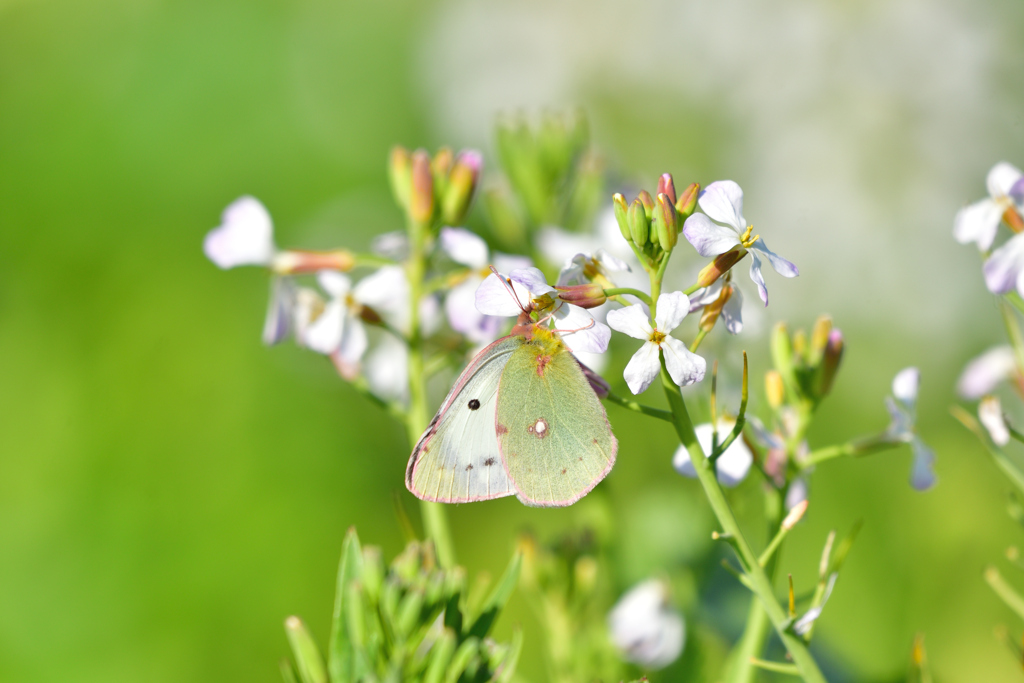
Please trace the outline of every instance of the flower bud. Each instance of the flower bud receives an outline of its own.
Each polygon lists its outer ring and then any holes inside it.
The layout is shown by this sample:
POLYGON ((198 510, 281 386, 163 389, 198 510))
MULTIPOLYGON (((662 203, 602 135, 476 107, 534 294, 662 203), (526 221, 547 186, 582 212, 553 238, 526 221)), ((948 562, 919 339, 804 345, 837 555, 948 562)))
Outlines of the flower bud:
POLYGON ((347 272, 353 269, 355 265, 355 257, 350 251, 342 249, 327 251, 293 250, 279 252, 275 255, 271 264, 271 269, 276 273, 284 275, 308 274, 326 270, 332 270, 347 272))
POLYGON ((412 155, 410 196, 408 207, 410 218, 417 223, 426 224, 430 222, 434 211, 434 186, 430 158, 424 150, 418 150, 412 155))
POLYGON ((829 338, 824 351, 822 362, 818 370, 818 380, 816 390, 817 398, 822 398, 830 392, 842 357, 844 346, 843 336, 839 329, 832 329, 829 334, 829 338))
POLYGON ((285 629, 300 676, 300 680, 326 683, 328 678, 321 654, 312 636, 302 621, 297 616, 290 616, 285 621, 285 629))
POLYGON ((781 529, 785 531, 789 531, 798 523, 805 513, 808 507, 809 502, 806 498, 794 505, 782 522, 781 525, 781 529))
POLYGON ((808 348, 808 340, 806 331, 801 328, 796 331, 792 337, 792 346, 794 359, 798 365, 806 364, 808 348))
POLYGON ((411 180, 411 158, 409 152, 401 146, 396 146, 391 149, 388 171, 392 192, 398 204, 403 208, 408 208, 411 180))
POLYGON ((773 329, 770 339, 770 350, 774 366, 784 381, 786 387, 797 387, 793 366, 793 350, 789 334, 785 324, 780 322, 773 329))
POLYGON ((978 413, 979 420, 988 433, 993 442, 1000 447, 1006 446, 1010 439, 1010 434, 1004 417, 999 398, 994 396, 986 396, 979 402, 978 413))
POLYGON ((620 193, 616 193, 612 198, 614 214, 622 235, 627 242, 632 242, 628 217, 629 209, 625 201, 624 196, 620 193))
POLYGON ((680 220, 684 220, 692 215, 697 205, 697 201, 700 191, 700 185, 697 183, 691 183, 683 192, 675 204, 680 220))
POLYGON ((1013 206, 1009 206, 1005 211, 1002 218, 1011 229, 1016 233, 1024 232, 1024 219, 1018 211, 1013 206))
POLYGON ((452 170, 454 157, 451 148, 443 147, 437 151, 431 160, 431 170, 433 178, 435 191, 438 196, 443 196, 446 190, 450 174, 452 170))
POLYGON ((747 253, 745 249, 737 247, 729 251, 719 255, 709 264, 702 269, 698 275, 697 283, 699 287, 707 287, 714 283, 720 277, 727 272, 747 253))
POLYGON ((474 150, 465 150, 459 154, 448 178, 448 183, 442 199, 442 218, 445 224, 454 226, 460 224, 464 218, 477 186, 482 162, 482 157, 480 153, 474 150))
POLYGON ((558 290, 558 297, 562 300, 583 308, 593 308, 602 305, 607 301, 607 297, 602 286, 592 282, 591 283, 569 286, 559 286, 555 288, 558 290))
POLYGON ((722 289, 718 297, 712 302, 704 307, 699 324, 699 329, 705 331, 709 331, 713 328, 721 314, 722 309, 731 297, 733 293, 733 287, 730 285, 725 285, 722 289))
POLYGON ((785 397, 784 383, 782 377, 778 371, 773 369, 766 372, 765 377, 765 386, 766 396, 769 404, 773 410, 778 410, 783 404, 785 397))
POLYGON ((663 251, 670 252, 678 242, 678 231, 677 216, 674 204, 666 194, 660 193, 657 198, 657 204, 655 208, 653 225, 657 240, 663 251))
POLYGON ((638 248, 643 249, 647 243, 650 230, 650 223, 643 203, 639 197, 631 204, 628 214, 630 233, 632 241, 638 248))
POLYGON ((658 184, 657 193, 660 194, 664 194, 669 198, 670 202, 674 205, 676 201, 676 193, 672 176, 668 172, 660 176, 658 184))
POLYGON ((655 205, 654 200, 646 190, 641 190, 637 198, 642 204, 644 208, 646 216, 649 221, 653 219, 653 213, 655 205))
POLYGON ((832 321, 830 317, 826 315, 822 315, 817 320, 811 334, 810 345, 808 352, 808 365, 813 367, 818 365, 821 361, 831 333, 832 327, 832 321))

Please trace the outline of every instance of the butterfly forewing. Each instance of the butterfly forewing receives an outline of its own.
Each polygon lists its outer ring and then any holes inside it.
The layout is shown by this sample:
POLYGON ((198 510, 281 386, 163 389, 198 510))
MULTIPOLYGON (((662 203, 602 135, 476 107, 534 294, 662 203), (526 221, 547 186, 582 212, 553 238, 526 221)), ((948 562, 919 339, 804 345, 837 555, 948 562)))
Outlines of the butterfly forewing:
POLYGON ((421 499, 449 503, 471 502, 515 494, 501 461, 495 430, 496 403, 500 377, 512 353, 524 344, 522 337, 510 336, 499 340, 482 350, 465 369, 413 451, 406 473, 406 483, 409 490, 421 499))
POLYGON ((510 480, 522 502, 535 506, 565 506, 576 502, 606 476, 613 466, 617 449, 617 442, 608 423, 605 411, 576 361, 559 341, 553 353, 551 345, 525 343, 512 353, 501 376, 498 395, 496 426, 499 446, 510 480))

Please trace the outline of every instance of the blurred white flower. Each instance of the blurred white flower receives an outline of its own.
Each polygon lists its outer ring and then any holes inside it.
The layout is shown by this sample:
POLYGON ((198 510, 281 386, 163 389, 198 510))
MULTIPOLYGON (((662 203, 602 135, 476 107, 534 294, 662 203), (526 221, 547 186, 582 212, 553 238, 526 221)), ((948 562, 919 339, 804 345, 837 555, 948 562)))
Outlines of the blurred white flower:
POLYGON ((557 286, 563 286, 589 283, 599 276, 611 282, 610 273, 625 272, 630 272, 631 268, 629 264, 613 255, 603 248, 599 248, 592 253, 577 253, 566 262, 559 274, 557 281, 557 286))
POLYGON ((982 251, 988 251, 994 241, 1000 221, 1008 208, 1024 205, 1021 183, 1024 177, 1021 171, 1007 162, 999 162, 989 172, 985 182, 990 196, 963 208, 956 215, 954 223, 954 238, 961 243, 975 242, 982 251))
MULTIPOLYGON (((451 288, 446 296, 444 305, 446 316, 452 329, 462 334, 471 342, 478 345, 484 345, 496 339, 503 321, 501 317, 486 315, 478 310, 476 304, 476 291, 487 276, 492 275, 487 267, 491 262, 491 256, 485 241, 467 229, 446 227, 441 230, 439 237, 439 246, 454 261, 473 269, 465 279, 451 288)), ((495 253, 493 257, 493 265, 500 273, 530 267, 532 263, 529 258, 495 253)))
POLYGON ((994 294, 1005 294, 1016 288, 1018 293, 1024 293, 1024 234, 1016 234, 994 251, 985 261, 983 265, 983 274, 987 288, 994 294))
POLYGON ((365 358, 364 373, 371 391, 380 398, 405 403, 408 397, 408 348, 404 342, 390 334, 385 333, 365 358))
POLYGON ((681 341, 669 335, 682 321, 689 312, 689 299, 683 292, 671 292, 660 296, 657 302, 655 321, 655 327, 651 327, 647 313, 642 305, 636 304, 623 308, 609 311, 607 318, 609 327, 645 342, 628 363, 624 371, 624 378, 633 394, 639 394, 646 390, 658 375, 661 369, 660 352, 664 351, 666 367, 673 381, 680 386, 686 386, 703 380, 707 364, 703 358, 689 351, 681 341))
POLYGON ((838 572, 833 572, 829 578, 826 588, 823 594, 822 600, 820 605, 810 609, 793 624, 793 630, 799 635, 804 635, 809 632, 815 622, 820 616, 827 601, 831 594, 838 576, 838 572))
POLYGON ((685 640, 685 623, 682 615, 669 604, 666 585, 658 579, 649 579, 637 585, 621 597, 608 615, 608 624, 612 641, 627 660, 643 667, 653 669, 661 669, 675 661, 683 651, 685 640))
POLYGON ((1015 354, 1010 346, 998 346, 992 348, 970 361, 958 379, 957 390, 961 397, 968 400, 976 400, 987 394, 991 393, 999 383, 1014 376, 1017 372, 1015 354))
POLYGON ((1010 433, 1003 414, 1000 399, 994 396, 987 396, 980 401, 978 408, 978 414, 979 420, 989 434, 993 442, 998 446, 1003 447, 1010 441, 1010 433))
POLYGON ((338 353, 338 359, 348 367, 357 367, 368 347, 367 331, 361 318, 367 296, 373 285, 369 278, 364 278, 353 290, 350 278, 345 275, 332 271, 322 271, 317 276, 318 284, 331 296, 323 310, 306 328, 303 337, 304 345, 317 352, 327 355, 338 353))
MULTIPOLYGON (((753 455, 740 435, 732 443, 716 462, 717 481, 728 487, 735 487, 746 477, 753 462, 753 455)), ((695 478, 697 474, 687 449, 680 444, 675 453, 673 459, 673 467, 681 474, 688 477, 695 478)), ((711 423, 696 425, 694 429, 699 444, 707 457, 711 454, 714 429, 711 423)), ((718 419, 718 431, 719 443, 725 440, 735 425, 734 421, 718 419)))
POLYGON ((491 274, 480 285, 475 294, 476 309, 482 314, 501 317, 518 316, 522 311, 520 307, 532 301, 550 309, 552 324, 568 342, 574 352, 593 353, 605 353, 611 334, 609 327, 598 321, 586 310, 558 299, 556 290, 548 284, 539 269, 531 267, 511 271, 508 276, 491 274))
POLYGON ((913 454, 913 462, 910 482, 913 488, 920 491, 926 490, 934 486, 937 480, 933 470, 935 454, 918 436, 915 431, 916 413, 916 402, 919 388, 920 374, 916 367, 908 367, 897 373, 892 384, 892 397, 886 397, 886 405, 892 420, 886 435, 893 441, 909 443, 913 454))
POLYGON ((267 345, 274 345, 284 340, 293 329, 297 292, 293 279, 285 276, 278 276, 271 279, 271 291, 262 336, 263 342, 267 345))
POLYGON ((738 246, 751 253, 750 278, 757 286, 760 297, 767 307, 768 301, 767 291, 761 269, 761 257, 767 259, 775 271, 784 277, 791 278, 798 276, 799 272, 795 265, 769 250, 759 235, 751 236, 753 226, 748 224, 743 216, 743 193, 738 184, 730 180, 712 182, 699 194, 698 203, 704 214, 694 213, 684 223, 683 234, 702 257, 714 257, 727 252, 738 246))
POLYGON ((205 255, 220 268, 227 269, 242 265, 270 265, 276 252, 273 240, 273 231, 271 218, 264 206, 255 197, 243 196, 228 206, 223 213, 221 225, 209 232, 205 237, 203 247, 205 255))
POLYGON ((784 505, 787 511, 791 510, 800 504, 808 500, 809 496, 809 486, 806 478, 802 476, 794 479, 791 483, 787 492, 784 505))

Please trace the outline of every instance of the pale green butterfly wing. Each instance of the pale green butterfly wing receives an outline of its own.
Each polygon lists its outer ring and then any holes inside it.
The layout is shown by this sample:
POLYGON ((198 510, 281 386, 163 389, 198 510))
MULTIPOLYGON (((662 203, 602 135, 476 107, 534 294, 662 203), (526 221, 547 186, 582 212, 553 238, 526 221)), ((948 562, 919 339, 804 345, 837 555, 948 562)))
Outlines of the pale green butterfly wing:
POLYGON ((496 404, 500 377, 514 351, 525 343, 518 334, 499 339, 478 353, 463 372, 414 449, 407 467, 406 486, 413 494, 424 500, 448 503, 470 502, 507 496, 515 493, 500 459, 495 428, 496 404))
POLYGON ((512 353, 501 376, 498 394, 496 427, 499 447, 510 480, 521 502, 533 506, 565 506, 576 502, 605 477, 614 465, 618 442, 612 433, 605 411, 577 362, 558 338, 545 340, 539 335, 512 353))

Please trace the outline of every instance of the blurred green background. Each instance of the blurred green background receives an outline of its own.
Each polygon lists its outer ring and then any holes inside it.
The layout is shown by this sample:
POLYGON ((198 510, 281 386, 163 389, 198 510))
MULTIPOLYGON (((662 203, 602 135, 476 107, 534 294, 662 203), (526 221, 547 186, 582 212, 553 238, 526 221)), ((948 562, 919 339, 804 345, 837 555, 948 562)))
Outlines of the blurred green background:
MULTIPOLYGON (((846 367, 810 438, 816 446, 881 428, 888 421, 881 401, 896 370, 915 363, 923 370, 920 430, 938 452, 939 487, 923 495, 909 489, 907 450, 821 467, 812 480, 812 509, 787 548, 782 567, 809 588, 825 534, 864 518, 864 528, 817 630, 816 650, 839 680, 893 680, 904 670, 914 633, 923 631, 938 680, 1018 681, 1019 667, 991 635, 995 624, 1022 627, 982 582, 981 569, 1023 536, 1003 511, 1008 484, 947 412, 963 362, 1003 337, 995 306, 982 287, 976 254, 950 239, 954 211, 984 194, 984 173, 999 159, 1024 165, 1023 6, 1012 0, 739 3, 473 2, 195 0, 0 0, 0 679, 14 681, 275 681, 287 648, 281 620, 298 613, 325 639, 340 541, 349 525, 390 556, 404 544, 393 511, 393 491, 415 512, 401 479, 409 448, 400 429, 336 378, 326 360, 288 345, 267 350, 259 341, 268 280, 257 268, 221 273, 201 255, 201 241, 231 199, 253 193, 269 206, 281 245, 365 247, 373 235, 401 225, 386 188, 385 161, 390 145, 490 147, 490 127, 501 109, 582 105, 591 117, 595 141, 625 178, 653 187, 657 172, 672 171, 680 183, 732 177, 746 189, 746 214, 774 249, 802 268, 795 282, 768 275, 774 305, 758 320, 748 302, 750 332, 738 340, 712 339, 708 357, 749 349, 757 373, 766 367, 765 331, 778 318, 808 327, 819 312, 830 311, 847 337, 846 367)), ((460 557, 472 570, 501 571, 518 531, 530 527, 544 539, 604 510, 633 544, 618 555, 620 577, 628 583, 706 552, 710 521, 697 484, 671 474, 672 432, 610 406, 609 414, 622 445, 617 466, 597 492, 566 511, 530 510, 509 499, 450 510, 460 557)), ((692 632, 703 621, 734 637, 744 605, 725 577, 714 584, 727 598, 711 604, 682 595, 692 632)), ((732 498, 746 524, 757 530, 759 486, 752 478, 732 498)), ((521 673, 540 678, 539 639, 533 628, 521 673)), ((608 374, 622 385, 618 372, 634 348, 624 341, 608 374)), ((520 605, 501 625, 533 623, 520 605)))

